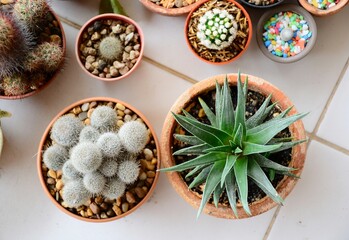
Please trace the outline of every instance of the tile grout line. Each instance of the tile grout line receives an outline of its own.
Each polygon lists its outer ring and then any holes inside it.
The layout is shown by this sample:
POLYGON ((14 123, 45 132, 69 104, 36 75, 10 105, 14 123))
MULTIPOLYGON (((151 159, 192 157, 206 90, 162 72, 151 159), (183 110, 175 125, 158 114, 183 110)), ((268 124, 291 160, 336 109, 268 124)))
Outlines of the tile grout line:
POLYGON ((274 213, 272 218, 270 222, 266 231, 262 240, 267 240, 271 231, 276 220, 281 208, 281 206, 279 205, 274 213))
MULTIPOLYGON (((144 55, 143 54, 143 59, 147 62, 165 71, 182 79, 190 83, 194 84, 198 82, 198 81, 190 77, 175 70, 160 63, 144 55)), ((79 30, 80 30, 82 26, 63 17, 59 16, 59 19, 64 23, 70 26, 79 30)))
POLYGON ((349 150, 340 146, 337 145, 322 138, 315 135, 313 136, 313 140, 318 141, 318 142, 331 148, 344 154, 349 156, 349 150))
MULTIPOLYGON (((348 57, 344 66, 333 89, 331 92, 331 94, 327 101, 323 110, 319 118, 312 133, 316 138, 318 136, 316 135, 320 127, 320 126, 324 119, 330 105, 334 97, 334 96, 338 89, 340 84, 342 81, 347 70, 349 70, 349 57, 348 57)), ((337 146, 334 144, 333 144, 333 145, 337 146)))

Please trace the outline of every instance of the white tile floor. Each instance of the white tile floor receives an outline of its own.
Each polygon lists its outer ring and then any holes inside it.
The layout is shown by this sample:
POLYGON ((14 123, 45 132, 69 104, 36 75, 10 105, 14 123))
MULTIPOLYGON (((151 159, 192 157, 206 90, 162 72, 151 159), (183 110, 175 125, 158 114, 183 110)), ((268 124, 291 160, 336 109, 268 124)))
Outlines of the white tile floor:
MULTIPOLYGON (((74 45, 79 26, 98 12, 98 1, 92 0, 58 1, 52 1, 53 8, 59 15, 75 24, 75 28, 70 25, 64 24, 67 40, 67 63, 65 69, 53 83, 42 93, 27 99, 16 101, 0 101, 0 108, 10 110, 14 117, 2 121, 5 138, 5 146, 0 163, 0 240, 15 239, 129 239, 256 239, 263 240, 289 239, 340 240, 349 239, 349 232, 347 225, 349 218, 349 209, 346 205, 349 199, 349 194, 346 185, 349 180, 349 144, 346 137, 349 133, 349 128, 345 126, 349 118, 349 111, 346 107, 349 87, 349 71, 348 67, 349 51, 348 38, 349 6, 338 14, 327 18, 316 18, 319 32, 316 46, 309 55, 297 63, 284 65, 271 62, 260 52, 254 39, 245 55, 235 62, 224 66, 212 66, 199 61, 188 51, 183 35, 184 17, 171 18, 148 12, 137 0, 121 0, 126 10, 143 28, 146 41, 145 58, 140 68, 128 78, 114 83, 102 83, 87 77, 77 64, 74 54, 74 45), (281 89, 292 99, 299 110, 311 113, 304 122, 311 141, 304 172, 299 183, 287 199, 280 211, 272 210, 254 218, 235 221, 223 220, 203 215, 198 221, 195 220, 196 210, 192 208, 179 197, 170 186, 165 176, 161 176, 153 196, 148 203, 126 218, 106 224, 89 224, 75 220, 57 210, 46 198, 39 184, 36 171, 36 154, 39 141, 48 123, 62 108, 79 99, 95 96, 106 96, 118 98, 134 105, 147 116, 160 137, 163 121, 167 112, 177 97, 186 89, 192 85, 191 80, 199 81, 215 74, 235 72, 239 69, 246 73, 259 76, 273 83, 281 89)), ((248 9, 255 24, 263 10, 248 9)), ((295 4, 294 0, 287 0, 295 4)))

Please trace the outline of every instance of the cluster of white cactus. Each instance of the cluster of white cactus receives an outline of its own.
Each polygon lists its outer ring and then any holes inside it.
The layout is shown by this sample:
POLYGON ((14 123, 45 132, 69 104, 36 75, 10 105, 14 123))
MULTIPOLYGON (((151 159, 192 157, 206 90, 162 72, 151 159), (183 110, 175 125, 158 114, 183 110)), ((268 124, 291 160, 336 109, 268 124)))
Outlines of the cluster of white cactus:
POLYGON ((203 16, 200 17, 198 27, 197 36, 201 44, 210 49, 217 50, 221 50, 225 48, 230 46, 236 37, 237 31, 238 26, 236 21, 234 20, 234 16, 230 14, 225 10, 216 8, 206 12, 203 16))
POLYGON ((93 196, 100 195, 110 199, 116 199, 124 194, 127 184, 133 184, 138 178, 140 170, 140 165, 137 160, 137 156, 145 147, 149 139, 149 134, 145 125, 138 121, 131 121, 124 123, 117 132, 116 122, 117 116, 115 109, 105 106, 98 106, 90 116, 91 126, 84 126, 78 118, 72 115, 65 115, 59 118, 54 124, 51 131, 51 137, 55 144, 46 149, 43 155, 43 160, 45 164, 49 169, 58 170, 62 169, 62 176, 65 185, 63 189, 62 197, 66 205, 70 207, 77 207, 83 205, 87 200, 93 196))

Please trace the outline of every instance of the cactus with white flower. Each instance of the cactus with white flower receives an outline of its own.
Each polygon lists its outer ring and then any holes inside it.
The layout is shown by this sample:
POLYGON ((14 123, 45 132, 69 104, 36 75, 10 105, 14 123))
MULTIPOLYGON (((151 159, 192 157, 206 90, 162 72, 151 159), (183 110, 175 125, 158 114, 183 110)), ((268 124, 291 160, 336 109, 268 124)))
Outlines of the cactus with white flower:
POLYGON ((201 44, 210 49, 217 50, 221 50, 230 46, 236 37, 237 33, 238 26, 235 20, 233 15, 228 13, 228 11, 216 8, 207 11, 199 20, 197 36, 201 44))

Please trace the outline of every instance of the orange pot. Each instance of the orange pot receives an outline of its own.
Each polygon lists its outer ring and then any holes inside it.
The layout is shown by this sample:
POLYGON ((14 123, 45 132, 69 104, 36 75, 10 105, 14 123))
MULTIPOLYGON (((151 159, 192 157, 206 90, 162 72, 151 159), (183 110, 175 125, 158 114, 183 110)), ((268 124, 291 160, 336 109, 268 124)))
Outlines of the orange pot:
POLYGON ((152 11, 163 15, 172 16, 176 16, 183 15, 191 11, 194 7, 200 3, 194 3, 184 7, 178 8, 166 8, 162 6, 160 6, 154 3, 149 0, 139 0, 146 8, 152 11))
POLYGON ((53 125, 59 117, 68 113, 74 108, 88 102, 99 101, 107 102, 120 103, 130 110, 138 115, 144 122, 149 129, 154 139, 157 151, 157 159, 158 157, 157 165, 157 169, 161 168, 160 167, 160 152, 159 143, 154 130, 149 121, 144 115, 132 106, 124 102, 117 99, 104 97, 95 97, 81 100, 70 105, 61 111, 50 123, 46 129, 41 139, 38 150, 37 161, 37 169, 40 182, 46 195, 56 207, 65 213, 77 219, 89 222, 107 222, 119 219, 124 217, 132 213, 142 205, 149 199, 152 194, 154 190, 159 177, 159 172, 156 172, 153 183, 152 183, 151 187, 144 198, 135 206, 127 212, 117 216, 104 219, 93 219, 85 218, 81 216, 75 214, 69 211, 65 208, 58 202, 55 199, 50 193, 46 185, 45 179, 43 175, 42 166, 42 161, 44 145, 46 141, 50 136, 51 129, 53 125))
POLYGON ((340 11, 341 10, 348 4, 349 0, 340 0, 338 4, 335 6, 325 10, 319 9, 316 7, 310 4, 309 4, 307 0, 299 0, 300 5, 307 10, 307 11, 316 16, 323 17, 332 15, 340 11))
MULTIPOLYGON (((62 68, 64 63, 64 61, 62 61, 62 62, 56 71, 54 72, 52 77, 43 85, 39 88, 35 90, 22 95, 12 96, 6 96, 0 95, 0 99, 14 100, 21 99, 32 96, 38 93, 44 89, 55 79, 62 68)), ((61 38, 62 42, 63 56, 67 55, 66 54, 66 40, 64 30, 62 25, 59 19, 53 10, 48 6, 49 10, 52 14, 57 22, 61 31, 61 38)))
POLYGON ((83 25, 78 34, 76 40, 75 49, 75 53, 77 61, 82 69, 90 76, 96 79, 103 81, 109 82, 119 80, 125 78, 134 72, 139 65, 141 61, 143 55, 144 49, 144 35, 142 30, 138 24, 133 20, 127 17, 122 15, 116 14, 106 13, 108 14, 102 14, 94 17, 89 20, 83 25), (137 61, 131 69, 124 75, 112 78, 102 78, 93 74, 87 70, 81 60, 80 43, 81 45, 82 40, 82 36, 83 34, 95 21, 100 20, 105 20, 107 19, 116 20, 120 20, 127 23, 134 25, 140 37, 140 54, 137 60, 137 61))
POLYGON ((193 54, 201 60, 208 63, 216 65, 221 65, 233 62, 243 55, 243 54, 247 49, 251 41, 252 37, 252 30, 253 32, 252 26, 252 22, 250 17, 248 13, 243 7, 243 6, 233 0, 224 0, 232 3, 242 11, 244 15, 247 19, 248 28, 249 30, 246 43, 243 50, 233 58, 227 61, 221 62, 213 62, 203 58, 195 51, 188 38, 188 29, 191 18, 197 9, 207 2, 212 1, 218 1, 216 0, 203 0, 205 1, 200 1, 199 4, 196 4, 195 8, 192 9, 186 19, 184 31, 187 45, 193 54))
MULTIPOLYGON (((226 75, 218 75, 199 82, 182 94, 173 105, 165 120, 162 132, 161 141, 161 150, 162 154, 161 159, 163 168, 167 168, 175 165, 175 161, 172 155, 173 136, 175 128, 177 124, 171 112, 178 114, 190 104, 193 99, 210 91, 215 89, 216 80, 222 85, 226 75)), ((260 78, 249 75, 249 89, 258 92, 266 97, 272 93, 272 102, 277 102, 279 107, 283 110, 294 105, 284 93, 268 82, 260 78)), ((178 172, 168 172, 167 175, 170 182, 180 196, 195 208, 199 208, 201 201, 201 196, 187 188, 189 187, 178 172)), ((299 176, 303 169, 306 152, 306 144, 303 143, 292 148, 292 153, 291 166, 298 169, 293 173, 299 176)), ((205 213, 216 217, 232 219, 236 218, 229 206, 224 206, 220 204, 217 209, 213 204, 208 203, 204 209, 205 213)), ((266 196, 258 201, 251 203, 250 208, 252 216, 258 215, 271 209, 277 205, 272 199, 266 196)), ((283 199, 289 194, 297 182, 297 179, 285 176, 278 185, 276 189, 283 199)), ((306 133, 302 121, 297 121, 289 127, 289 131, 294 139, 306 139, 306 133)), ((239 218, 243 218, 250 217, 243 209, 241 204, 237 204, 237 209, 239 218)), ((237 85, 237 74, 229 74, 228 77, 230 85, 237 85)), ((292 115, 298 113, 294 107, 289 114, 292 115)), ((242 82, 247 75, 242 74, 242 82)))

